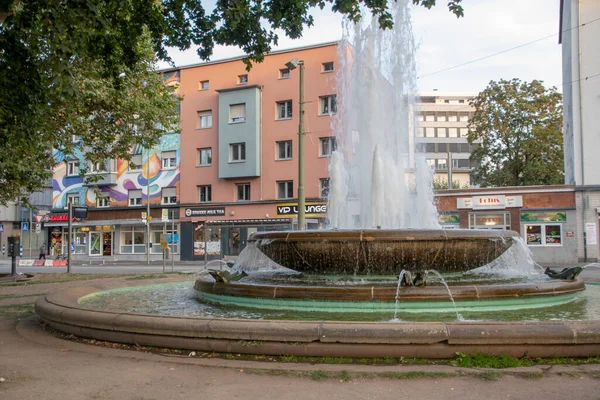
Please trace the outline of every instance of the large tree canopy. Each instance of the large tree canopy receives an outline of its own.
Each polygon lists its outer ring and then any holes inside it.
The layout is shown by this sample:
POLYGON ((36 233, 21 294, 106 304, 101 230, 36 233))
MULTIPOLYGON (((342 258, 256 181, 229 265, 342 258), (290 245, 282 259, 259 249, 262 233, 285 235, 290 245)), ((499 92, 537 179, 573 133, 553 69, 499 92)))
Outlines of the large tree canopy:
POLYGON ((479 164, 473 171, 473 180, 483 186, 510 186, 562 184, 564 180, 563 165, 562 108, 562 95, 554 88, 546 89, 542 82, 535 80, 530 83, 515 79, 509 80, 491 81, 486 88, 471 102, 476 111, 469 123, 468 142, 480 144, 471 156, 471 160, 479 164))
MULTIPOLYGON (((128 148, 137 142, 150 147, 160 138, 162 126, 170 128, 176 120, 173 91, 160 85, 160 78, 153 68, 157 59, 168 60, 167 47, 186 49, 196 45, 201 59, 209 59, 216 44, 239 46, 247 54, 246 65, 261 61, 277 41, 277 30, 292 38, 301 37, 303 29, 312 24, 311 9, 331 4, 333 10, 356 20, 360 18, 362 6, 371 12, 385 29, 392 27, 392 17, 388 10, 388 0, 271 0, 266 2, 254 0, 217 0, 213 10, 206 10, 200 0, 0 0, 0 203, 16 199, 40 188, 50 175, 53 162, 49 149, 58 148, 68 154, 73 149, 72 134, 81 137, 76 145, 84 147, 91 162, 102 161, 103 157, 128 157, 128 148)), ((448 0, 448 9, 458 17, 463 14, 460 0, 448 0)), ((436 0, 411 0, 414 4, 429 8, 436 4, 436 0)))

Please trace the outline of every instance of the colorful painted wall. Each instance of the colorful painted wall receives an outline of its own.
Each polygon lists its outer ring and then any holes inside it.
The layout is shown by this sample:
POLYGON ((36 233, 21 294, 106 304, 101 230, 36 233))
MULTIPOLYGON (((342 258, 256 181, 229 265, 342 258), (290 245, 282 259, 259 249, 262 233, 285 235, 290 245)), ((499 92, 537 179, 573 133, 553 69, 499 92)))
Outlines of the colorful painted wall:
MULTIPOLYGON (((116 184, 109 186, 86 186, 84 177, 77 175, 67 175, 67 161, 74 161, 83 162, 84 156, 81 149, 77 149, 73 155, 67 160, 65 154, 58 150, 53 151, 54 158, 56 163, 53 172, 53 208, 66 208, 68 194, 78 194, 81 204, 91 207, 96 207, 96 194, 100 192, 109 194, 111 207, 128 205, 128 190, 142 189, 142 203, 146 205, 148 196, 148 185, 149 183, 150 204, 160 204, 162 199, 162 187, 176 187, 177 199, 179 203, 180 160, 180 135, 175 133, 168 133, 163 135, 158 145, 154 148, 147 150, 138 145, 133 148, 131 154, 142 154, 142 167, 130 170, 128 161, 121 159, 117 159, 112 173, 116 173, 116 184), (162 169, 162 152, 176 151, 176 163, 174 168, 162 169), (149 167, 149 177, 147 173, 149 167)), ((181 76, 178 70, 162 74, 165 85, 175 87, 177 95, 181 76)), ((180 112, 178 101, 176 111, 180 112)))

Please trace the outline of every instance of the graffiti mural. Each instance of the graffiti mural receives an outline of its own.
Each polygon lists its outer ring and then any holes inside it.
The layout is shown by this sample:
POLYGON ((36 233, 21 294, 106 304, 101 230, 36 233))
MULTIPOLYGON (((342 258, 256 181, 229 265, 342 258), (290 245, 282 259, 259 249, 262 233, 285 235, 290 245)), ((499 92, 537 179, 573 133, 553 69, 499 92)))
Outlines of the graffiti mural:
MULTIPOLYGON (((68 196, 77 196, 80 204, 95 208, 97 194, 108 195, 110 202, 110 206, 128 206, 129 190, 142 190, 142 203, 146 205, 149 197, 151 204, 160 204, 162 199, 162 189, 166 187, 176 187, 177 201, 179 200, 180 160, 180 134, 166 133, 161 139, 159 144, 151 149, 143 149, 139 144, 132 149, 131 154, 141 156, 142 165, 132 168, 131 162, 121 159, 110 162, 107 170, 99 173, 110 177, 110 183, 89 185, 85 183, 84 177, 80 176, 76 166, 70 164, 85 163, 83 154, 80 149, 76 149, 74 154, 67 156, 59 150, 52 150, 56 165, 53 169, 53 208, 66 208, 68 196), (169 156, 169 161, 166 166, 163 161, 164 156, 169 156)), ((180 71, 171 71, 163 74, 163 82, 167 85, 179 89, 180 71)))
POLYGON ((146 204, 149 190, 151 204, 160 204, 162 198, 161 194, 164 187, 176 187, 177 201, 179 201, 180 159, 179 134, 166 134, 161 139, 159 145, 149 151, 138 147, 132 150, 132 154, 140 154, 142 158, 142 164, 139 168, 131 169, 129 161, 121 159, 116 160, 116 170, 105 172, 109 174, 116 174, 116 184, 87 186, 83 177, 77 175, 67 175, 68 162, 83 162, 83 156, 80 152, 75 154, 74 159, 66 159, 62 152, 55 150, 54 155, 56 163, 53 172, 53 208, 66 208, 68 195, 74 195, 78 196, 80 204, 84 204, 90 207, 95 207, 97 193, 108 194, 110 201, 110 206, 128 206, 129 190, 142 190, 142 202, 146 204), (163 168, 163 157, 166 152, 174 152, 176 157, 175 165, 168 168, 163 168))

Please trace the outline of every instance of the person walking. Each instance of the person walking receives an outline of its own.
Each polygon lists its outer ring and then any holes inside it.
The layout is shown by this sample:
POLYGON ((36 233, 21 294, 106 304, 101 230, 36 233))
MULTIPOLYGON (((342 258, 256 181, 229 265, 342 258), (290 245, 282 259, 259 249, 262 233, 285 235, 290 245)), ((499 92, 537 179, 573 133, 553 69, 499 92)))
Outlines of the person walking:
POLYGON ((46 246, 44 242, 40 248, 39 253, 39 259, 46 259, 46 246))

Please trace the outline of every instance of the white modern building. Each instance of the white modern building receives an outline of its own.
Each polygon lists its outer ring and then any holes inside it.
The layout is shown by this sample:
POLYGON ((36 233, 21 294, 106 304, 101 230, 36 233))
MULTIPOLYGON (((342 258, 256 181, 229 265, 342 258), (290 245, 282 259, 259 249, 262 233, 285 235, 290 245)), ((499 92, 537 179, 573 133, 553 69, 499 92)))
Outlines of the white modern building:
POLYGON ((576 186, 578 192, 576 197, 578 213, 577 233, 579 246, 578 254, 580 260, 597 260, 599 256, 598 226, 600 206, 600 158, 597 153, 600 148, 600 46, 598 41, 600 37, 600 0, 561 0, 559 42, 562 46, 564 121, 565 183, 576 186))
POLYGON ((435 91, 418 93, 417 107, 419 111, 416 143, 425 154, 427 161, 435 170, 434 181, 437 186, 447 184, 450 180, 454 183, 453 188, 467 188, 471 186, 470 172, 474 167, 469 159, 474 147, 467 142, 468 129, 468 123, 475 110, 469 103, 478 93, 439 92, 435 91))

